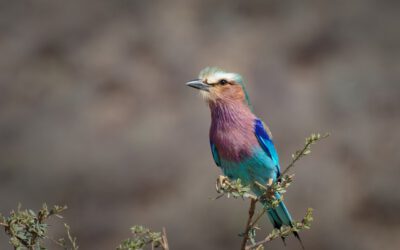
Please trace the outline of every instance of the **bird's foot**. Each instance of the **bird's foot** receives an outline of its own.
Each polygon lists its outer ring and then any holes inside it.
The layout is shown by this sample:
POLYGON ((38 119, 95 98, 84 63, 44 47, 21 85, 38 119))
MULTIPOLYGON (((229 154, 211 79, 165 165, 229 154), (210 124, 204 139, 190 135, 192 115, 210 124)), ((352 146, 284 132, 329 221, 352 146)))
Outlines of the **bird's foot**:
POLYGON ((228 177, 221 175, 217 178, 216 185, 216 190, 219 191, 224 189, 229 181, 228 177))

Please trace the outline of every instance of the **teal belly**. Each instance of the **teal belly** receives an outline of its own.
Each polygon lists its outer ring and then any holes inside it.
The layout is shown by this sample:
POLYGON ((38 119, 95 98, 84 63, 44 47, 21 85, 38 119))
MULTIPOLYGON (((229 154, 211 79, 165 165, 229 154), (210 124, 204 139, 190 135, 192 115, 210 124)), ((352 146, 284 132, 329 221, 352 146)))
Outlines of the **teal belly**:
POLYGON ((255 148, 253 152, 252 156, 245 159, 240 162, 234 162, 222 159, 221 160, 221 168, 223 172, 229 179, 233 180, 240 179, 244 185, 250 185, 257 181, 258 182, 264 184, 271 178, 275 181, 277 177, 277 169, 274 163, 261 148, 255 148))

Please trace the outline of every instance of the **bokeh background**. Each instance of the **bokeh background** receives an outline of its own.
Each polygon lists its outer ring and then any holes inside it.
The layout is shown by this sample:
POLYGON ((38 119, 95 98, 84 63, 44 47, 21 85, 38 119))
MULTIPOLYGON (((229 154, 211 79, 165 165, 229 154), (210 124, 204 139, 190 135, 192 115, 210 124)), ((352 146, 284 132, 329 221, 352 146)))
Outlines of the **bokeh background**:
MULTIPOLYGON (((315 220, 312 230, 301 233, 307 249, 400 249, 400 153, 400 2, 369 0, 314 1, 276 0, 240 1, 188 1, 184 0, 164 1, 103 0, 65 1, 56 0, 10 1, 2 0, 0 4, 0 212, 6 214, 20 202, 23 206, 38 209, 44 201, 50 204, 67 204, 70 209, 64 214, 82 249, 113 249, 130 234, 129 227, 140 223, 158 231, 166 225, 171 249, 238 249, 241 239, 237 236, 244 228, 248 206, 246 201, 221 199, 213 202, 215 180, 220 172, 213 162, 208 143, 209 111, 196 92, 183 84, 194 78, 203 67, 215 65, 242 74, 246 80, 255 111, 272 129, 283 167, 289 162, 291 153, 302 145, 306 136, 313 132, 331 132, 332 136, 315 147, 311 156, 301 161, 295 169, 296 178, 286 197, 287 204, 295 218, 301 218, 307 207, 315 207, 315 220)), ((0 249, 10 249, 5 234, 0 234, 0 249)), ((289 238, 287 249, 301 249, 295 239, 289 238)), ((284 249, 280 241, 274 241, 266 249, 284 249)), ((270 232, 271 226, 264 220, 262 234, 270 232)), ((61 229, 51 231, 55 238, 62 234, 61 229)))

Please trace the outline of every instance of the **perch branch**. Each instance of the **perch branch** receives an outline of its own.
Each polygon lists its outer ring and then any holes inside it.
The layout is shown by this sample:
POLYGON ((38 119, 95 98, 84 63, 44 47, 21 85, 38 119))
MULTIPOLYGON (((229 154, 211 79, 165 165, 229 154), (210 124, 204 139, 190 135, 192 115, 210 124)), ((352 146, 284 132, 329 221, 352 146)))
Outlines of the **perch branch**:
POLYGON ((241 250, 245 250, 246 245, 248 240, 249 240, 249 233, 252 227, 252 219, 254 215, 256 204, 258 200, 256 199, 251 199, 250 206, 248 214, 248 218, 246 226, 246 229, 244 233, 244 236, 241 247, 241 250))
POLYGON ((164 226, 162 232, 163 232, 162 237, 162 239, 161 244, 164 250, 169 250, 169 246, 166 232, 166 228, 164 226))

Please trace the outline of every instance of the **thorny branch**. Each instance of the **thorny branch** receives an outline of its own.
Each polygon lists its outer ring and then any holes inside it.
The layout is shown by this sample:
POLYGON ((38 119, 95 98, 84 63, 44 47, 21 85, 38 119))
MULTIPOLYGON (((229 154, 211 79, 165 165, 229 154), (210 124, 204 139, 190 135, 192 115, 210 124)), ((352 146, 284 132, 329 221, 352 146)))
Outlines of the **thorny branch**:
POLYGON ((260 249, 260 247, 266 243, 271 241, 279 237, 286 237, 291 234, 289 233, 298 232, 304 229, 310 229, 311 223, 313 220, 312 214, 313 210, 309 207, 308 209, 305 216, 302 220, 301 222, 295 222, 293 223, 293 227, 285 226, 284 226, 279 229, 275 229, 262 240, 259 241, 245 247, 244 250, 260 249))
MULTIPOLYGON (((68 208, 65 206, 53 206, 50 210, 45 203, 37 213, 31 210, 22 210, 19 204, 17 211, 12 211, 8 217, 5 217, 0 214, 0 224, 4 229, 6 233, 10 238, 10 243, 14 249, 28 249, 32 250, 37 249, 44 249, 42 241, 45 239, 49 239, 58 245, 64 247, 62 248, 67 249, 67 244, 65 240, 61 239, 57 241, 52 239, 47 236, 48 225, 46 224, 46 220, 51 217, 54 216, 62 218, 61 213, 68 208)), ((78 248, 69 231, 69 227, 67 229, 68 238, 70 241, 71 248, 69 249, 77 250, 78 248)))
POLYGON ((117 250, 141 250, 150 245, 152 250, 156 248, 161 248, 164 250, 169 250, 168 241, 165 228, 164 227, 162 232, 154 232, 149 230, 149 229, 139 225, 134 225, 131 229, 133 236, 130 238, 123 241, 117 248, 117 250))

